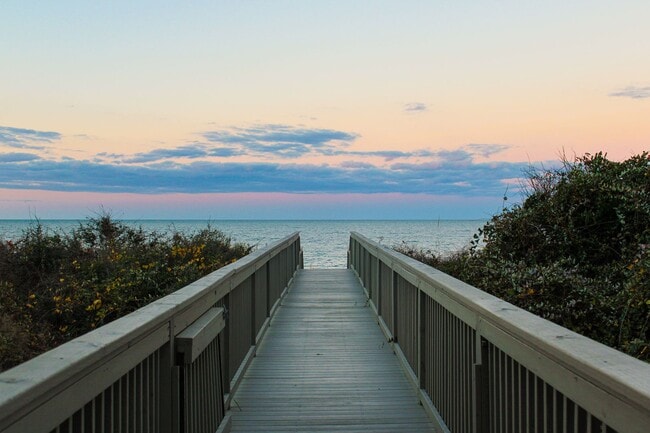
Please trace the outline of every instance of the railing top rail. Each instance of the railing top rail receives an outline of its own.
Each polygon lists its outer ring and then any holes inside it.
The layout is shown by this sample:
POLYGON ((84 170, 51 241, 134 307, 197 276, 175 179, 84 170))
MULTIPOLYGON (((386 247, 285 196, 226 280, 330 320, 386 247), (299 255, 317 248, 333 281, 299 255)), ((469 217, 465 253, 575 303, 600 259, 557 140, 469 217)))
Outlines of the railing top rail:
POLYGON ((473 328, 479 331, 487 326, 495 327, 512 338, 540 353, 584 379, 638 408, 643 412, 650 414, 650 365, 526 311, 448 275, 432 267, 417 261, 369 239, 356 232, 351 232, 351 237, 406 279, 441 303, 453 303, 470 313, 458 317, 473 328))
POLYGON ((0 428, 6 423, 9 416, 19 409, 45 401, 80 378, 92 372, 135 344, 152 339, 166 339, 180 332, 241 282, 298 239, 300 232, 296 232, 219 269, 188 285, 125 316, 68 342, 0 374, 0 428))

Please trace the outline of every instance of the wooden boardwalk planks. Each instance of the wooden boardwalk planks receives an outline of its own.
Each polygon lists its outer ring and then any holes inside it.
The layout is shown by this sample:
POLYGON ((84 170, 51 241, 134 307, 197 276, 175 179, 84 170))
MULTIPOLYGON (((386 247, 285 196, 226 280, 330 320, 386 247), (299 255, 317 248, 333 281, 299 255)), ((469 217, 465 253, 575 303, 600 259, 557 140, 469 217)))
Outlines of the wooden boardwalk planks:
POLYGON ((300 270, 291 288, 276 315, 254 359, 234 397, 231 407, 232 432, 431 432, 433 428, 391 349, 377 325, 373 312, 367 307, 364 293, 352 271, 341 269, 300 270))

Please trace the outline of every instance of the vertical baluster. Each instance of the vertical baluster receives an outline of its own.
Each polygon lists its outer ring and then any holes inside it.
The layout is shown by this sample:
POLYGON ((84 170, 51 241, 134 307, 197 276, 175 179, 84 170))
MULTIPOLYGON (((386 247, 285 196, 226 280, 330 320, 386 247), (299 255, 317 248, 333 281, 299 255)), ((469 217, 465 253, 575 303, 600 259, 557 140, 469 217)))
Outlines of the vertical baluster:
POLYGON ((448 338, 447 315, 445 309, 440 309, 440 334, 439 361, 438 370, 441 372, 438 385, 441 390, 441 397, 439 401, 442 409, 443 416, 447 419, 449 416, 449 404, 447 384, 447 379, 449 375, 449 369, 450 367, 447 359, 448 355, 448 338))
POLYGON ((190 420, 191 422, 189 431, 193 432, 197 432, 199 428, 198 419, 198 414, 196 402, 196 394, 198 387, 198 378, 196 366, 191 364, 190 368, 190 388, 188 391, 188 402, 190 405, 189 409, 190 413, 190 420))
POLYGON ((502 353, 499 349, 495 347, 495 352, 497 360, 496 365, 496 374, 495 389, 497 393, 497 409, 495 413, 496 417, 497 425, 497 429, 494 431, 503 432, 503 412, 504 408, 503 377, 503 360, 502 353))
POLYGON ((197 369, 198 386, 195 398, 195 403, 196 409, 200 418, 200 432, 207 432, 208 430, 207 420, 208 412, 205 408, 205 401, 207 392, 206 385, 206 376, 205 353, 202 353, 197 359, 198 362, 197 369))
POLYGON ((511 357, 504 353, 505 357, 506 369, 506 373, 505 377, 506 381, 505 385, 506 387, 506 403, 505 407, 506 413, 506 433, 513 433, 514 421, 514 388, 513 361, 511 357))
POLYGON ((526 433, 534 433, 535 402, 535 391, 534 387, 535 375, 530 371, 526 368, 526 421, 525 428, 526 433))
POLYGON ((523 365, 517 363, 517 389, 516 387, 518 398, 518 422, 516 428, 518 432, 524 432, 525 408, 526 408, 525 403, 526 396, 525 395, 525 371, 523 365))
POLYGON ((392 304, 392 313, 393 321, 392 325, 393 329, 393 338, 395 342, 397 342, 398 330, 398 281, 397 283, 398 273, 391 269, 392 276, 391 280, 392 304))
POLYGON ((561 402, 559 396, 559 392, 556 390, 554 390, 553 395, 553 433, 563 433, 560 431, 561 427, 562 413, 562 409, 561 402))
POLYGON ((218 364, 218 343, 216 339, 211 343, 210 352, 210 369, 211 405, 214 423, 212 431, 215 431, 221 421, 223 416, 220 404, 219 390, 218 375, 219 371, 218 364))
POLYGON ((114 394, 117 418, 115 422, 115 427, 119 432, 119 430, 124 431, 123 422, 123 412, 122 395, 123 391, 122 378, 117 381, 117 388, 115 394, 114 394))
POLYGON ((417 373, 418 381, 418 385, 421 390, 424 386, 424 369, 423 364, 424 358, 422 345, 424 342, 424 310, 421 297, 425 295, 416 286, 416 327, 415 331, 417 335, 416 346, 416 360, 415 369, 417 373))

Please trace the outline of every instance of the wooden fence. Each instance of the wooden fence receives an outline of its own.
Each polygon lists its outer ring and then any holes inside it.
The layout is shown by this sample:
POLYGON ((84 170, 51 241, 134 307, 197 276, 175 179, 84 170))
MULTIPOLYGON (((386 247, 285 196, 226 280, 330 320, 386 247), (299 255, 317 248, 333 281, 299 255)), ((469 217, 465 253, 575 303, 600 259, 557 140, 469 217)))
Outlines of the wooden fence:
POLYGON ((650 365, 545 320, 357 234, 352 232, 348 254, 349 267, 356 271, 378 316, 379 323, 419 393, 421 402, 442 431, 458 433, 529 433, 533 432, 574 433, 642 433, 650 431, 650 365))
POLYGON ((0 375, 0 433, 48 432, 93 433, 116 432, 171 433, 209 433, 227 429, 229 418, 225 415, 230 399, 255 351, 282 296, 297 269, 303 266, 299 234, 295 233, 128 315, 58 347, 0 375))

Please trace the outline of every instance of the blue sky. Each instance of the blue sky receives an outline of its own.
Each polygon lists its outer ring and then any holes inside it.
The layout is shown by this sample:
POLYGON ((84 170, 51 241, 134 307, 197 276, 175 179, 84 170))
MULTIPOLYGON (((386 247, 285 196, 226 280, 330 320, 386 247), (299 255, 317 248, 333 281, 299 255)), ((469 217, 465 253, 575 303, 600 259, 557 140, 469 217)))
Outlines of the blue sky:
POLYGON ((127 218, 417 218, 487 218, 501 208, 504 194, 516 203, 524 174, 529 167, 554 167, 563 153, 568 157, 602 151, 619 161, 650 147, 650 58, 649 1, 501 2, 276 1, 114 2, 107 3, 72 1, 53 2, 8 0, 0 3, 0 188, 0 218, 81 218, 103 206, 127 218))

